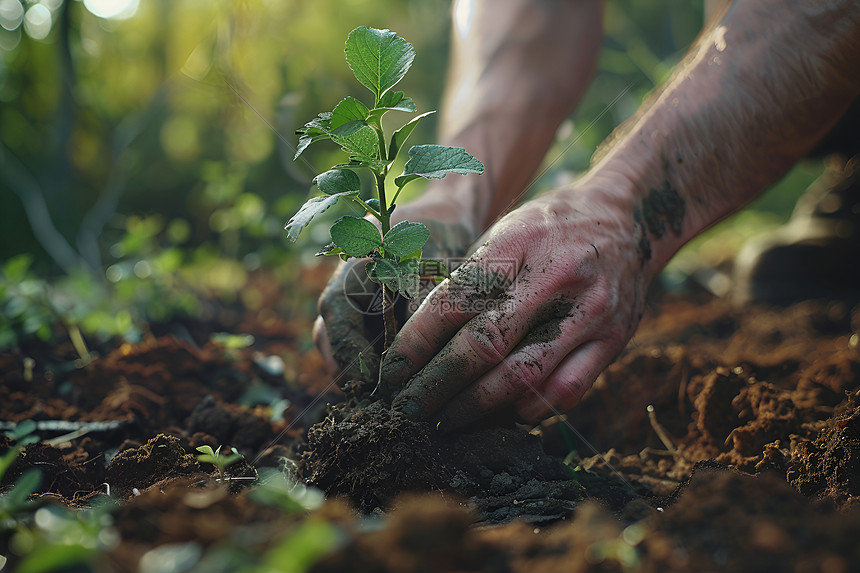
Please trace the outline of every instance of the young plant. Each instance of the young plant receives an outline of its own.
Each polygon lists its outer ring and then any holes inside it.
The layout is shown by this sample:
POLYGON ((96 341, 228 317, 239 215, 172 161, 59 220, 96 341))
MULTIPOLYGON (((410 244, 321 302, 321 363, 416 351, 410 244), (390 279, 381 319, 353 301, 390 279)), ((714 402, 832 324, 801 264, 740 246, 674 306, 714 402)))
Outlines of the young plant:
POLYGON ((210 445, 203 445, 195 449, 202 454, 197 456, 198 461, 205 463, 209 463, 215 466, 219 473, 220 480, 223 482, 225 478, 224 470, 244 457, 236 451, 235 448, 231 448, 231 454, 221 454, 221 445, 214 452, 210 445))
MULTIPOLYGON (((330 112, 321 113, 296 132, 300 136, 296 158, 312 143, 328 139, 338 144, 349 157, 348 162, 336 165, 312 180, 323 194, 308 200, 285 226, 289 238, 294 241, 311 219, 341 200, 352 203, 378 221, 379 228, 366 218, 350 215, 343 216, 332 225, 330 232, 332 243, 323 248, 317 255, 338 255, 344 260, 354 257, 371 257, 365 268, 368 277, 382 288, 382 306, 386 349, 394 333, 394 322, 391 305, 387 303, 387 290, 412 300, 417 294, 422 269, 431 261, 422 260, 422 250, 430 235, 429 228, 418 222, 402 221, 391 227, 391 216, 401 191, 408 183, 419 178, 441 178, 450 173, 483 173, 483 163, 461 148, 432 145, 413 146, 409 149, 404 171, 394 179, 394 192, 390 195, 386 187, 388 172, 418 122, 434 112, 430 111, 414 117, 387 138, 382 126, 382 118, 388 111, 417 112, 414 101, 403 92, 391 90, 411 67, 415 54, 414 46, 392 32, 362 26, 350 32, 345 45, 346 60, 357 79, 373 93, 373 104, 369 107, 354 97, 347 96, 330 112), (354 170, 367 169, 373 176, 375 197, 365 200, 360 197, 361 182, 354 170)), ((439 261, 432 261, 437 271, 430 273, 436 278, 447 275, 447 270, 439 261)))

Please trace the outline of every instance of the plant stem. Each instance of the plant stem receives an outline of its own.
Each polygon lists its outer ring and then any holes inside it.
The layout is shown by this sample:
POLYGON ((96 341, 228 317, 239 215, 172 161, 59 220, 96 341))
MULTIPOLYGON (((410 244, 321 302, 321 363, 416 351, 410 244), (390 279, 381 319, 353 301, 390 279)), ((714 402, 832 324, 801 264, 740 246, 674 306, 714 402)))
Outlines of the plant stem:
POLYGON ((390 216, 385 194, 385 172, 379 173, 374 172, 377 186, 378 197, 380 204, 380 217, 381 229, 383 236, 390 230, 390 216))
MULTIPOLYGON (((388 303, 387 288, 383 282, 382 287, 382 310, 384 330, 384 343, 383 350, 387 350, 393 340, 396 330, 393 312, 393 306, 388 303)), ((380 204, 380 220, 382 235, 384 236, 390 229, 390 215, 385 195, 385 169, 380 173, 374 172, 376 180, 378 197, 380 204)))
POLYGON ((389 304, 388 295, 389 290, 383 282, 382 287, 382 308, 384 332, 384 341, 383 352, 388 350, 396 333, 395 319, 393 313, 393 304, 389 304))

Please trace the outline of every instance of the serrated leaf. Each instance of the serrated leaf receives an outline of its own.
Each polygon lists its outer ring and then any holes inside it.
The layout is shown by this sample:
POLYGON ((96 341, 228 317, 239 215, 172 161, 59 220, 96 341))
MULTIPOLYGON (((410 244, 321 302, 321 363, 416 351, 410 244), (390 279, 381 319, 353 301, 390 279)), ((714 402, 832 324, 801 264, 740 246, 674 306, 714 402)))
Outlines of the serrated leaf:
POLYGON ((331 132, 331 137, 347 137, 355 133, 368 124, 363 120, 354 120, 338 127, 331 132))
POLYGON ((362 102, 351 96, 348 96, 339 102, 331 113, 330 124, 330 129, 334 130, 350 122, 358 120, 363 122, 367 117, 369 110, 362 102))
POLYGON ((299 142, 297 146, 295 156, 294 154, 294 159, 297 159, 308 146, 313 143, 317 141, 328 139, 331 137, 327 134, 313 136, 305 135, 299 138, 299 142))
POLYGON ((396 264, 392 260, 381 258, 368 262, 365 267, 366 272, 369 278, 374 282, 384 284, 394 291, 399 289, 398 283, 401 274, 396 264))
POLYGON ((366 161, 377 161, 379 158, 379 140, 376 131, 371 127, 367 125, 363 125, 356 131, 346 136, 334 136, 331 138, 345 150, 345 151, 359 160, 359 162, 366 161))
POLYGON ((367 256, 382 245, 382 239, 378 228, 368 220, 353 216, 344 216, 337 220, 331 228, 330 232, 332 240, 346 254, 357 257, 367 256))
POLYGON ((351 192, 339 193, 333 195, 314 197, 308 200, 290 220, 285 227, 289 239, 294 242, 303 228, 317 215, 325 211, 343 197, 355 196, 359 193, 356 190, 351 192))
POLYGON ((429 238, 430 234, 429 230, 424 224, 415 222, 406 221, 402 221, 390 229, 383 238, 382 245, 386 253, 399 257, 405 256, 422 248, 429 238))
POLYGON ((367 119, 368 123, 379 123, 382 116, 389 111, 400 111, 412 113, 417 111, 414 101, 411 97, 406 97, 402 91, 388 91, 382 97, 374 109, 370 110, 367 119))
POLYGON ((421 145, 410 148, 408 152, 409 159, 404 167, 404 172, 394 180, 398 188, 419 177, 428 178, 441 178, 450 173, 464 174, 471 173, 483 173, 484 167, 481 162, 462 148, 433 145, 421 145))
POLYGON ((332 169, 315 177, 313 181, 322 192, 328 195, 334 195, 340 193, 345 193, 355 191, 360 191, 361 186, 361 182, 357 174, 350 170, 346 169, 332 169))
POLYGON ((327 133, 330 129, 330 125, 332 113, 330 112, 321 112, 315 118, 308 122, 301 128, 296 131, 297 134, 312 135, 317 135, 327 133))
POLYGON ((358 80, 375 94, 375 105, 387 91, 401 80, 411 66, 415 56, 415 50, 411 44, 387 29, 381 30, 362 26, 350 32, 345 45, 346 60, 358 80))
POLYGON ((413 113, 417 111, 413 99, 405 95, 403 91, 388 91, 381 98, 376 107, 391 110, 395 110, 413 113))
POLYGON ((342 248, 338 247, 333 243, 329 243, 320 249, 314 256, 329 256, 338 255, 342 253, 342 248))
POLYGON ((404 99, 405 95, 404 91, 388 91, 381 97, 377 105, 378 108, 391 108, 397 105, 404 99))
POLYGON ((396 131, 394 133, 390 143, 388 157, 389 161, 393 161, 420 120, 436 112, 434 111, 429 111, 415 117, 396 131))
POLYGON ((293 159, 298 158, 305 149, 311 144, 317 141, 330 138, 330 132, 331 112, 323 112, 318 114, 316 118, 307 123, 301 128, 296 130, 296 134, 301 136, 293 159))

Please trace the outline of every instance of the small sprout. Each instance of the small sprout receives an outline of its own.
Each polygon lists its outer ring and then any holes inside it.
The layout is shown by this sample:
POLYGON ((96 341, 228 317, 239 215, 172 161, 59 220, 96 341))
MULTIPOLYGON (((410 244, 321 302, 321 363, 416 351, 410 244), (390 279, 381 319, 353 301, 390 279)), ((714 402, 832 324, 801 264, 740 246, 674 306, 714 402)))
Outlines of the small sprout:
POLYGON ((372 378, 372 375, 365 361, 361 352, 359 352, 358 357, 361 374, 368 379, 372 378))
POLYGON ((214 333, 210 336, 210 340, 225 347, 227 350, 240 350, 252 346, 255 340, 253 335, 247 334, 235 334, 222 332, 220 333, 214 333))
MULTIPOLYGON (((330 229, 332 242, 321 249, 317 255, 339 255, 342 259, 371 257, 365 268, 368 278, 382 286, 382 311, 385 328, 385 348, 390 344, 395 328, 391 305, 387 303, 386 290, 412 300, 418 293, 419 269, 423 268, 421 252, 430 235, 429 229, 422 223, 403 221, 391 227, 391 216, 403 186, 416 179, 442 178, 449 173, 463 174, 484 172, 483 164, 462 148, 433 145, 414 146, 407 150, 408 159, 401 174, 394 179, 396 190, 391 196, 386 194, 386 181, 389 171, 420 120, 434 112, 428 112, 415 116, 387 138, 382 126, 382 117, 389 111, 417 113, 413 98, 393 89, 411 67, 415 54, 413 46, 393 32, 361 26, 350 32, 345 45, 346 61, 358 80, 373 93, 373 105, 369 107, 354 97, 347 96, 330 112, 322 112, 296 132, 300 136, 296 158, 312 143, 328 139, 339 145, 349 158, 349 162, 338 164, 316 177, 313 182, 324 195, 310 198, 285 226, 289 238, 295 241, 301 231, 313 218, 341 200, 357 206, 361 214, 373 216, 379 226, 362 217, 347 214, 337 220, 330 229), (360 197, 362 183, 354 170, 369 169, 375 184, 375 197, 364 200, 360 197)), ((445 276, 446 270, 425 275, 434 278, 445 276)))
POLYGON ((214 451, 208 444, 195 449, 202 454, 197 456, 198 461, 205 463, 209 463, 213 465, 218 469, 220 481, 225 481, 225 469, 244 458, 235 448, 231 448, 232 453, 225 455, 221 455, 221 445, 214 451))

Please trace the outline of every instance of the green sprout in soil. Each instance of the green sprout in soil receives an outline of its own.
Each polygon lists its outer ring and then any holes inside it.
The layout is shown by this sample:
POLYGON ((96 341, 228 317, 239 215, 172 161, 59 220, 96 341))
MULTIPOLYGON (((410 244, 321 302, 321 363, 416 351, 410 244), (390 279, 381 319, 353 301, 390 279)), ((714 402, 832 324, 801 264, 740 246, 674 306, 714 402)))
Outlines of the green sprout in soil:
POLYGON ((403 172, 395 178, 393 195, 385 187, 389 170, 418 122, 434 112, 421 113, 403 125, 388 138, 382 128, 382 118, 388 111, 417 112, 414 101, 403 92, 391 90, 411 67, 415 54, 414 46, 392 32, 362 26, 350 32, 345 45, 346 60, 357 79, 373 93, 373 104, 370 108, 354 97, 347 96, 330 112, 321 113, 296 132, 300 136, 296 158, 312 143, 330 138, 348 154, 349 161, 334 166, 313 180, 323 194, 307 201, 286 225, 287 236, 294 241, 311 219, 341 200, 354 204, 378 222, 379 228, 367 218, 347 215, 337 220, 330 229, 332 242, 320 251, 318 255, 338 255, 344 260, 355 257, 372 259, 365 266, 367 276, 382 287, 382 307, 386 349, 395 331, 392 305, 386 301, 388 291, 412 299, 417 296, 421 274, 432 274, 436 279, 447 276, 447 269, 438 261, 422 260, 422 250, 430 235, 429 228, 418 222, 402 221, 391 227, 391 216, 403 187, 417 178, 441 178, 450 173, 483 173, 484 165, 462 148, 432 145, 410 147, 403 172), (373 175, 375 197, 365 200, 360 197, 361 183, 355 170, 368 169, 373 175), (438 269, 433 273, 421 272, 429 268, 438 269))
POLYGON ((208 444, 195 449, 202 454, 197 456, 198 461, 204 463, 209 463, 215 466, 219 473, 219 477, 221 481, 225 481, 225 476, 224 471, 230 466, 244 458, 235 448, 231 448, 231 454, 221 454, 221 445, 215 451, 208 444))

